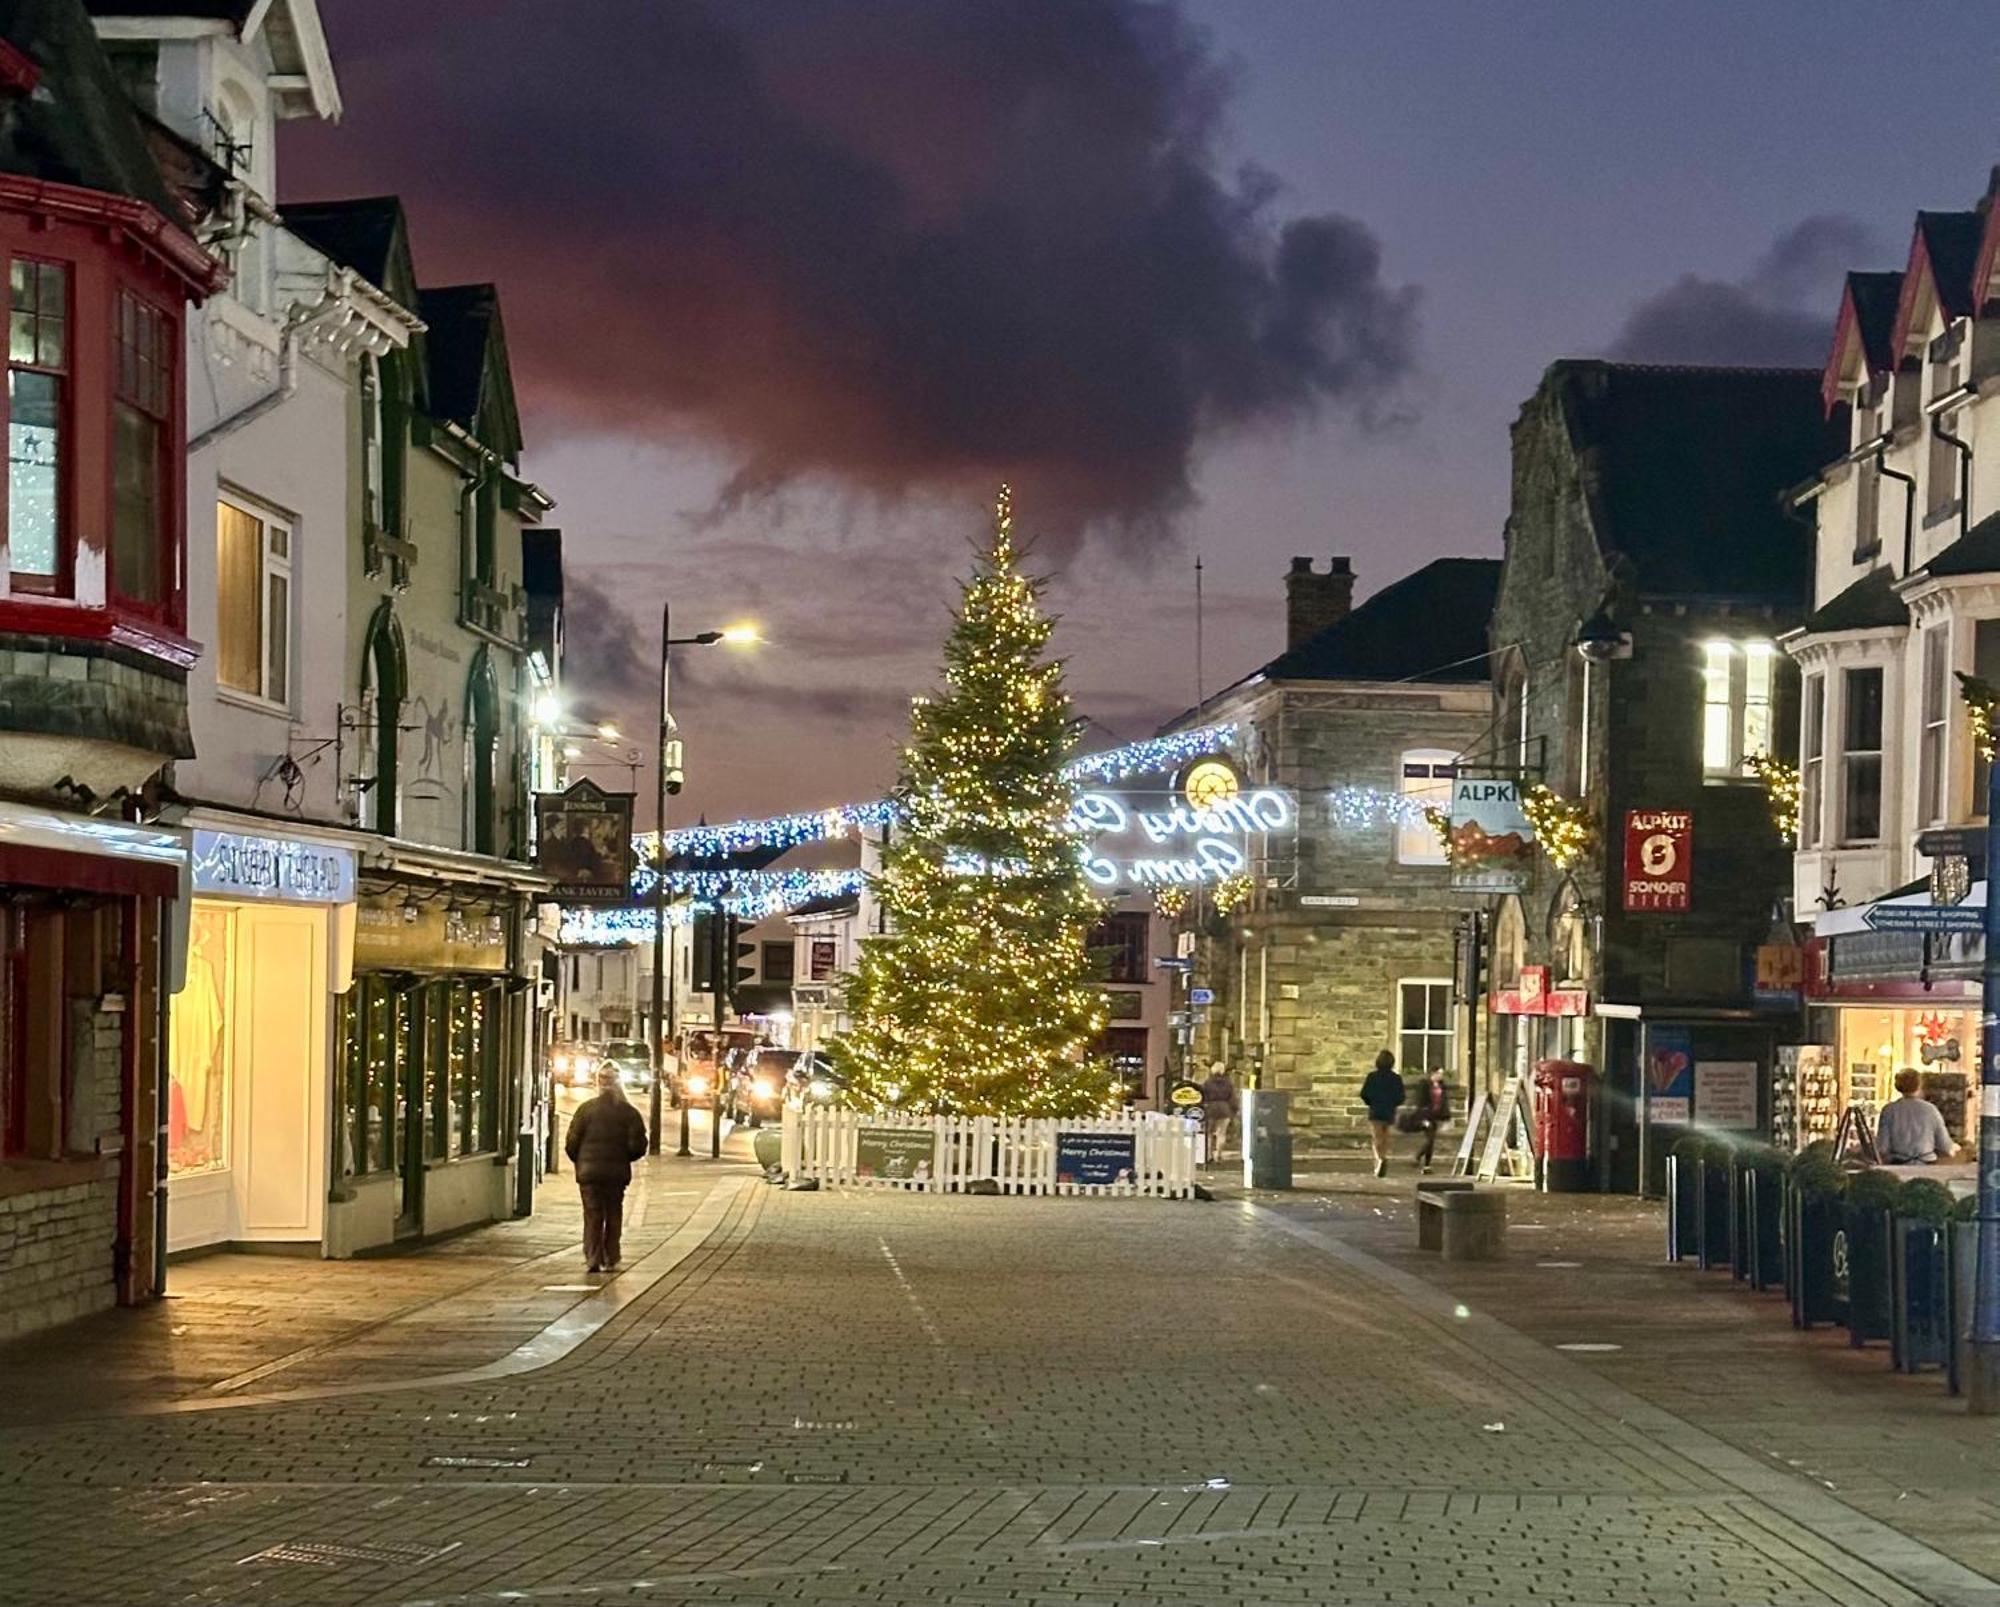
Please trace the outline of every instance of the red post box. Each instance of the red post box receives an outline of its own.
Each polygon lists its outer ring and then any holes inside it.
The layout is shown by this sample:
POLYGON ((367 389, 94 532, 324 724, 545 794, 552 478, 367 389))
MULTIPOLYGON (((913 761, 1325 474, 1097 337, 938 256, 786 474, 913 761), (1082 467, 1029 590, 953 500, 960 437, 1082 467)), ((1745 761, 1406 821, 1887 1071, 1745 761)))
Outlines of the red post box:
POLYGON ((1538 1064, 1533 1077, 1537 1186, 1548 1192, 1579 1192, 1589 1188, 1588 1162, 1595 1072, 1589 1065, 1561 1060, 1545 1060, 1538 1064))

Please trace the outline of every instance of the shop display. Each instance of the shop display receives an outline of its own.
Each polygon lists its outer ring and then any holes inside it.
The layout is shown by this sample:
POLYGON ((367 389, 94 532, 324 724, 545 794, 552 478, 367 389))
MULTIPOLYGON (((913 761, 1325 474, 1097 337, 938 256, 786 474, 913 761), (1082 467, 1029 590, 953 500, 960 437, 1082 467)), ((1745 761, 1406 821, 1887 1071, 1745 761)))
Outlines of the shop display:
POLYGON ((1920 1096, 1933 1104, 1944 1118, 1948 1130, 1959 1143, 1976 1142, 1970 1097, 1970 1078, 1965 1071, 1930 1069, 1923 1072, 1920 1096))
POLYGON ((1796 1113, 1791 1140, 1795 1147, 1802 1148, 1813 1142, 1832 1139, 1841 1109, 1841 1093, 1833 1050, 1829 1046, 1805 1045, 1797 1048, 1795 1100, 1796 1113))

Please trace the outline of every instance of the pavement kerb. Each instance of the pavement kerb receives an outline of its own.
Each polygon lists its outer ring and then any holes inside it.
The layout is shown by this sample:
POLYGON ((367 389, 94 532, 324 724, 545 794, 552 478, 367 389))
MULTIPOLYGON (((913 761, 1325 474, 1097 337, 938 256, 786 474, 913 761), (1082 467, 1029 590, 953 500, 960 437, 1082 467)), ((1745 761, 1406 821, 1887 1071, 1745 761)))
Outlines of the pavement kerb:
POLYGON ((2000 1607, 2000 1585, 1845 1503, 1804 1476, 1765 1463, 1481 1311, 1467 1309, 1447 1291, 1387 1263, 1328 1232, 1291 1219, 1265 1206, 1239 1201, 1245 1213, 1327 1253, 1352 1270, 1386 1285, 1431 1323, 1457 1335, 1530 1387, 1588 1403, 1728 1484, 1807 1532, 1821 1545, 1875 1576, 1886 1575, 1943 1607, 2000 1607))
POLYGON ((346 1385, 313 1386, 293 1390, 169 1401, 118 1410, 119 1417, 159 1416, 276 1405, 489 1382, 537 1371, 567 1356, 682 1265, 715 1233, 739 1198, 760 1181, 752 1176, 737 1175, 719 1179, 685 1222, 668 1239, 601 1288, 579 1300, 529 1339, 494 1361, 470 1369, 346 1385))

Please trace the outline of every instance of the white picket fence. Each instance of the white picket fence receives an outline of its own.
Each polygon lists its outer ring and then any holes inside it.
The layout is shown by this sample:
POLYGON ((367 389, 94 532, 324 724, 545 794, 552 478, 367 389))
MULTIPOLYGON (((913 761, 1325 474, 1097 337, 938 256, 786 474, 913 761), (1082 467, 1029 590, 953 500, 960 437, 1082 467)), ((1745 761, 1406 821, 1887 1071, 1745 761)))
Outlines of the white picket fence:
POLYGON ((784 1111, 780 1167, 790 1178, 814 1180, 823 1186, 949 1193, 972 1183, 992 1183, 1003 1193, 1188 1198, 1194 1187, 1197 1122, 1175 1115, 1138 1111, 1096 1118, 960 1117, 870 1113, 825 1106, 790 1106, 784 1111))

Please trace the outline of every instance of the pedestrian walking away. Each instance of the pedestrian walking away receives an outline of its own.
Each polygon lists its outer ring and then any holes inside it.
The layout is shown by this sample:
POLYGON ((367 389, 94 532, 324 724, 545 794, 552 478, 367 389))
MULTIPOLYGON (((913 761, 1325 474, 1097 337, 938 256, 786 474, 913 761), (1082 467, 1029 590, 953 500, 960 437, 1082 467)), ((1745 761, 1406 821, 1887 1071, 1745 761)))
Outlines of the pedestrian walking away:
POLYGON ((1239 1092, 1227 1074, 1222 1061, 1212 1062, 1209 1074, 1201 1086, 1207 1159, 1211 1164, 1219 1159, 1227 1141, 1238 1106, 1239 1092))
POLYGON ((1373 1069, 1364 1080, 1359 1094, 1367 1112, 1375 1163, 1374 1174, 1378 1178, 1386 1175, 1389 1161, 1391 1126, 1406 1097, 1405 1083, 1395 1070, 1395 1056, 1386 1048, 1377 1055, 1373 1069))
POLYGON ((565 1151, 572 1164, 582 1202, 584 1251, 588 1272, 609 1270, 619 1265, 624 1194, 632 1178, 632 1163, 645 1155, 649 1140, 644 1120, 622 1093, 616 1068, 600 1068, 597 1079, 598 1094, 574 1112, 566 1135, 565 1151))
POLYGON ((1876 1145, 1880 1161, 1886 1165, 1928 1163, 1953 1160, 1957 1152, 1947 1124, 1936 1106, 1921 1096, 1922 1076, 1916 1069, 1906 1068, 1898 1072, 1894 1080, 1899 1097, 1882 1109, 1877 1120, 1876 1145))
POLYGON ((1417 1159, 1420 1172, 1428 1173, 1431 1167, 1438 1130, 1449 1120, 1450 1110, 1449 1090, 1444 1071, 1434 1067, 1411 1087, 1409 1105, 1398 1114, 1396 1125, 1399 1130, 1423 1136, 1423 1143, 1417 1159))

